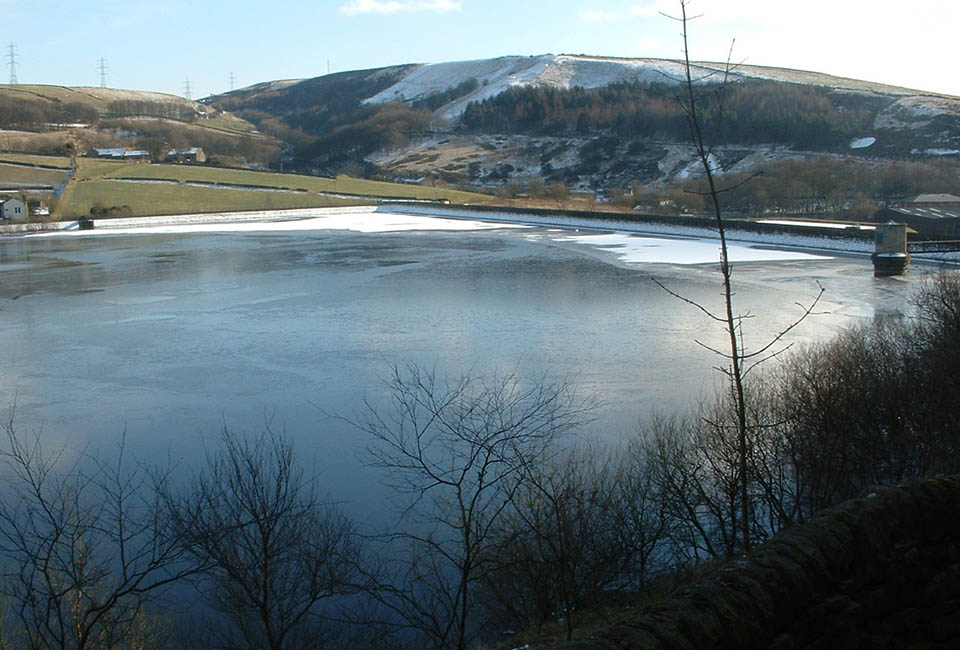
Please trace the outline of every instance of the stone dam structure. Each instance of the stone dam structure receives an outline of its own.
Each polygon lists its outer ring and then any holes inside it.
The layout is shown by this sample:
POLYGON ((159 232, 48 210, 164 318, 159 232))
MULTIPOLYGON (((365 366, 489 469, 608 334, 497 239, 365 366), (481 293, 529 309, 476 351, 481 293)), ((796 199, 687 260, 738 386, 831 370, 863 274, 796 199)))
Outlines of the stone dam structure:
POLYGON ((649 605, 621 624, 594 633, 591 637, 559 646, 567 650, 620 650, 767 649, 771 650, 882 649, 946 650, 960 648, 960 477, 954 476, 871 490, 765 542, 746 557, 728 563, 676 592, 669 599, 649 605))

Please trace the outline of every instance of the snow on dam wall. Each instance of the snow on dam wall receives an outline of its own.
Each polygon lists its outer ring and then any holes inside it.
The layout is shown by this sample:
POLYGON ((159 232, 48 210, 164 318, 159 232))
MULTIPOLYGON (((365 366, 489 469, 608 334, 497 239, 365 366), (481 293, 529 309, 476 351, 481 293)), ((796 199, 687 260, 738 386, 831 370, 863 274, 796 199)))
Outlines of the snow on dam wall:
POLYGON ((686 650, 715 648, 809 650, 816 648, 950 648, 960 647, 960 513, 960 477, 930 479, 869 491, 859 498, 847 501, 767 541, 744 559, 732 561, 682 589, 666 600, 649 605, 622 624, 594 633, 591 637, 559 646, 568 650, 686 650))

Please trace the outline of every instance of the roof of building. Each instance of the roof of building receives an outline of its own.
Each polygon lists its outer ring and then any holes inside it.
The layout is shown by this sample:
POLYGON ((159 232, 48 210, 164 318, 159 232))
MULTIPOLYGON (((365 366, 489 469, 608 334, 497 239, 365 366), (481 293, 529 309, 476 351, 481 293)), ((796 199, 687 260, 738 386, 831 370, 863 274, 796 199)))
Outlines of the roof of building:
POLYGON ((901 204, 920 203, 960 203, 960 196, 957 196, 949 194, 940 193, 938 194, 922 194, 902 200, 901 204))
POLYGON ((892 207, 886 209, 892 212, 908 216, 939 220, 948 219, 960 219, 960 208, 943 208, 921 207, 892 207))
POLYGON ((127 157, 148 157, 151 155, 149 151, 143 150, 136 150, 121 148, 94 148, 94 151, 98 157, 122 158, 127 157))
POLYGON ((105 156, 116 157, 123 157, 125 150, 124 148, 95 148, 94 150, 98 156, 105 157, 105 156))

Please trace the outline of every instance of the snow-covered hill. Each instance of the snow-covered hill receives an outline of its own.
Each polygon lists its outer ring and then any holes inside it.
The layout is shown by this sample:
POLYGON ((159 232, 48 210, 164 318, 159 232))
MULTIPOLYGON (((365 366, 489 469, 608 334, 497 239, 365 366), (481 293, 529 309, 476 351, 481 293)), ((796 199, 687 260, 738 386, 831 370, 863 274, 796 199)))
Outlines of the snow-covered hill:
MULTIPOLYGON (((394 84, 366 100, 369 104, 393 101, 415 101, 449 89, 472 79, 480 84, 476 90, 443 106, 436 112, 454 123, 469 103, 493 97, 513 86, 536 86, 597 88, 621 82, 649 82, 680 83, 684 78, 684 69, 681 61, 644 58, 631 59, 572 55, 543 55, 530 57, 510 56, 490 59, 409 66, 409 71, 394 84)), ((847 92, 881 94, 909 99, 908 106, 916 112, 936 113, 944 110, 944 96, 909 89, 811 72, 769 67, 740 65, 729 72, 732 79, 750 78, 828 87, 847 92)), ((724 64, 696 62, 692 71, 694 79, 701 82, 720 81, 726 73, 724 64)))
MULTIPOLYGON (((460 122, 469 104, 493 98, 515 87, 600 88, 619 83, 684 83, 685 65, 677 60, 550 54, 537 56, 509 56, 481 60, 401 65, 325 75, 309 79, 266 82, 206 100, 210 105, 258 120, 270 115, 318 140, 312 149, 300 145, 300 156, 289 163, 312 173, 336 173, 364 166, 385 177, 413 182, 443 182, 495 189, 532 178, 561 179, 574 189, 590 190, 669 182, 687 177, 697 166, 685 138, 662 130, 654 133, 614 131, 608 124, 566 125, 539 132, 535 126, 518 127, 503 120, 460 122), (413 110, 385 105, 404 102, 413 110), (390 130, 389 119, 396 120, 397 128, 390 130), (435 120, 421 111, 434 111, 435 120)), ((960 98, 808 71, 740 64, 728 72, 722 63, 694 62, 691 73, 696 82, 763 80, 817 88, 782 88, 785 99, 764 114, 765 100, 741 111, 740 140, 729 138, 716 152, 715 167, 722 172, 744 172, 771 161, 813 159, 821 156, 850 157, 873 161, 954 157, 960 149, 960 98), (789 104, 793 97, 817 97, 829 106, 812 113, 807 132, 791 126, 789 104), (844 136, 830 140, 831 129, 844 136)), ((504 104, 491 103, 490 112, 509 118, 504 104)), ((265 129, 276 128, 276 120, 265 124, 265 129)))

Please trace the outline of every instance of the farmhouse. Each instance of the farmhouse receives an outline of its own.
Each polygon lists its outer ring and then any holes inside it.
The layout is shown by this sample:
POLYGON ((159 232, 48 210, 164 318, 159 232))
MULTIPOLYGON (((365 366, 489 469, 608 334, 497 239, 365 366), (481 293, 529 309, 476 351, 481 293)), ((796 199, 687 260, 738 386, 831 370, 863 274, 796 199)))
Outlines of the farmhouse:
POLYGON ((947 194, 922 194, 896 203, 875 213, 875 221, 882 222, 892 220, 900 223, 904 223, 919 233, 952 237, 960 237, 960 197, 947 194))
POLYGON ((0 217, 5 221, 25 222, 27 218, 27 209, 25 204, 21 201, 15 198, 0 197, 0 217))
POLYGON ((204 163, 207 159, 205 152, 200 147, 192 147, 194 148, 170 150, 165 159, 169 162, 189 162, 204 163))
POLYGON ((141 150, 134 150, 122 148, 93 148, 88 155, 93 157, 117 160, 148 160, 152 157, 149 151, 141 150))

